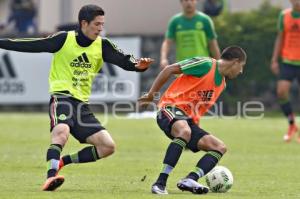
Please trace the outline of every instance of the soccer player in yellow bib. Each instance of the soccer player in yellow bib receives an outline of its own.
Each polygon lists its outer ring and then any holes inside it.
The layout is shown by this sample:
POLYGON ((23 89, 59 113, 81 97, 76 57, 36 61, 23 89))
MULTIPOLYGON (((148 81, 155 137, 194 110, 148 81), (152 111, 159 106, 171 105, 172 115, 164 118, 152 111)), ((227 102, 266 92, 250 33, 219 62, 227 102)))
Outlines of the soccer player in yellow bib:
MULTIPOLYGON (((293 137, 298 130, 298 128, 295 122, 295 116, 290 103, 289 96, 290 89, 292 82, 296 79, 300 84, 300 0, 290 0, 292 7, 291 9, 287 9, 281 12, 279 17, 278 28, 278 32, 274 47, 273 54, 271 62, 271 69, 273 73, 279 77, 277 85, 277 94, 281 108, 284 114, 288 118, 289 126, 287 131, 283 138, 287 142, 291 141, 293 137), (279 67, 279 58, 281 58, 281 64, 279 67)), ((297 140, 300 144, 300 135, 297 140)))
POLYGON ((115 149, 115 144, 112 138, 108 132, 95 117, 89 108, 88 101, 91 92, 92 82, 94 78, 100 70, 104 61, 117 65, 125 70, 141 72, 146 70, 153 61, 151 58, 143 58, 136 60, 133 56, 127 55, 122 52, 112 43, 108 39, 99 37, 99 33, 103 30, 104 22, 104 10, 96 5, 86 5, 80 9, 78 17, 80 28, 76 31, 64 32, 60 32, 49 37, 29 40, 27 39, 0 39, 0 48, 23 52, 45 52, 54 53, 50 72, 49 81, 51 97, 49 104, 50 125, 51 133, 51 144, 47 152, 46 158, 48 167, 47 170, 47 178, 42 188, 45 191, 52 191, 61 186, 65 178, 57 173, 62 167, 72 163, 81 163, 92 162, 108 156, 114 153, 115 149), (66 155, 60 158, 62 150, 67 141, 70 134, 81 143, 86 143, 91 144, 78 152, 70 155, 66 155))

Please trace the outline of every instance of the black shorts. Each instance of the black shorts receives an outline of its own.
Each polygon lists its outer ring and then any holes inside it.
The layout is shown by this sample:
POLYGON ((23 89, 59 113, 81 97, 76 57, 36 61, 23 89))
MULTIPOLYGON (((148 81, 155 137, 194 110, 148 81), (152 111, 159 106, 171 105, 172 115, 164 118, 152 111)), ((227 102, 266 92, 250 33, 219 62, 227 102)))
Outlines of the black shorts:
POLYGON ((88 104, 74 98, 62 95, 52 95, 49 104, 50 128, 51 132, 56 125, 61 123, 66 124, 70 127, 70 133, 81 143, 86 143, 86 138, 93 134, 105 129, 101 124, 95 117, 89 108, 88 104))
POLYGON ((167 107, 161 109, 158 113, 157 118, 157 122, 159 126, 164 132, 166 136, 173 140, 174 138, 171 134, 172 125, 177 121, 180 120, 186 120, 188 124, 191 129, 191 138, 189 142, 186 146, 189 149, 193 152, 198 152, 199 150, 197 146, 198 141, 204 136, 209 134, 209 133, 202 129, 196 124, 193 122, 192 118, 188 117, 183 111, 176 107, 167 106, 167 107))
POLYGON ((295 79, 297 79, 298 83, 300 83, 300 66, 293 65, 285 63, 282 63, 280 66, 280 78, 278 79, 283 80, 287 80, 292 82, 295 79))

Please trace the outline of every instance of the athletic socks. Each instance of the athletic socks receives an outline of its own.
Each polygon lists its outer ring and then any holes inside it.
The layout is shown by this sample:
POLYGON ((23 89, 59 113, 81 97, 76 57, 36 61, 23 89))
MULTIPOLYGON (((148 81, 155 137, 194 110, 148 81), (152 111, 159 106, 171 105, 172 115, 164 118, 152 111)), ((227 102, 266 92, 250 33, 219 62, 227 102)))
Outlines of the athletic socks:
POLYGON ((185 147, 187 143, 184 139, 180 138, 175 138, 170 144, 167 149, 163 163, 163 167, 161 172, 156 182, 162 185, 166 186, 166 184, 169 174, 173 169, 176 165, 181 155, 183 150, 185 147))
POLYGON ((223 154, 217 151, 208 151, 198 162, 194 171, 190 172, 187 177, 192 179, 196 181, 198 181, 199 178, 205 176, 208 172, 214 168, 221 158, 223 154))
POLYGON ((47 152, 46 161, 47 159, 47 178, 49 178, 55 176, 57 171, 59 167, 59 163, 60 155, 62 150, 62 146, 58 144, 51 144, 47 152))
POLYGON ((288 119, 289 124, 292 125, 295 123, 295 119, 292 109, 291 105, 289 101, 283 101, 279 102, 280 104, 280 106, 284 114, 288 119))
POLYGON ((84 148, 78 152, 73 154, 63 156, 62 158, 64 166, 73 163, 81 163, 94 162, 101 158, 99 156, 98 154, 95 146, 89 146, 84 148))

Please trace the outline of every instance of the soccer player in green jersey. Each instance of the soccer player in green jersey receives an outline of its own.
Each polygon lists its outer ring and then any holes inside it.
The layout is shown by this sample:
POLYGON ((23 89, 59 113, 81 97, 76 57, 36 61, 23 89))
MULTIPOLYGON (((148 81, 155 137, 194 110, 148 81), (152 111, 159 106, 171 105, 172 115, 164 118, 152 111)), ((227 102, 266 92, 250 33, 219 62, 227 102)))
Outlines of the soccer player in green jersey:
POLYGON ((125 70, 141 72, 146 70, 153 61, 151 58, 143 58, 136 60, 133 56, 127 55, 122 52, 112 43, 108 39, 99 37, 99 33, 103 30, 104 22, 104 10, 98 6, 94 5, 86 5, 80 9, 78 17, 80 28, 76 31, 60 32, 46 38, 32 39, 0 39, 0 48, 23 52, 45 52, 54 53, 51 66, 49 80, 51 98, 49 104, 49 109, 51 136, 51 144, 47 152, 46 158, 48 167, 47 172, 47 178, 42 188, 45 191, 52 191, 61 186, 65 178, 57 173, 62 167, 72 163, 81 163, 92 162, 108 156, 114 153, 115 148, 115 144, 112 138, 108 132, 95 117, 89 108, 88 101, 91 92, 92 82, 94 78, 100 70, 104 61, 117 65, 125 70), (67 141, 70 134, 81 143, 86 143, 91 145, 73 154, 60 157, 63 148, 67 141))
POLYGON ((214 29, 214 24, 209 16, 201 12, 197 11, 197 0, 180 0, 183 12, 172 17, 168 25, 168 29, 165 36, 161 49, 161 59, 160 64, 162 68, 163 68, 169 64, 168 59, 168 53, 173 42, 176 46, 176 61, 181 61, 185 59, 197 56, 210 56, 219 60, 220 56, 220 51, 217 40, 216 41, 217 36, 214 29))
POLYGON ((230 46, 222 52, 221 59, 217 60, 207 57, 196 57, 187 59, 173 64, 166 67, 162 70, 154 81, 148 93, 142 96, 139 100, 140 106, 145 107, 152 103, 154 96, 158 96, 158 92, 171 76, 175 74, 179 74, 179 76, 167 89, 161 97, 157 105, 159 110, 157 113, 157 123, 160 128, 171 141, 165 153, 162 169, 156 181, 152 186, 151 191, 155 194, 168 194, 167 188, 167 181, 173 169, 175 168, 184 149, 188 149, 195 153, 201 150, 207 152, 198 162, 194 170, 176 184, 180 190, 189 191, 195 194, 204 194, 208 192, 208 188, 198 183, 199 178, 203 177, 211 170, 212 170, 226 152, 226 147, 224 143, 216 137, 198 126, 198 119, 205 114, 216 101, 225 88, 226 83, 225 78, 231 79, 235 78, 242 73, 246 62, 247 56, 244 50, 237 46, 230 46))

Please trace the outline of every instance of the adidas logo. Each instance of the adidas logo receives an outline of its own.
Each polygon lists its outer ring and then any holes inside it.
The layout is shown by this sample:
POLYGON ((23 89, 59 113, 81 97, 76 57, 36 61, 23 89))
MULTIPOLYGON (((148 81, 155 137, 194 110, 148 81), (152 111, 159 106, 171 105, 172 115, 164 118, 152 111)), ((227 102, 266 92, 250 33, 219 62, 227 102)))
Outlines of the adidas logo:
POLYGON ((2 57, 2 58, 4 65, 1 63, 0 66, 0 76, 1 80, 3 78, 7 79, 10 78, 16 78, 16 73, 11 63, 11 61, 8 54, 6 52, 2 57))
POLYGON ((72 61, 70 64, 71 67, 76 67, 87 68, 91 68, 92 66, 92 65, 89 61, 88 57, 87 57, 86 53, 82 53, 82 54, 72 61))
POLYGON ((2 55, 2 59, 0 63, 0 94, 21 94, 25 92, 25 86, 23 82, 19 81, 18 81, 16 72, 12 64, 10 57, 9 57, 8 53, 6 53, 2 55))

